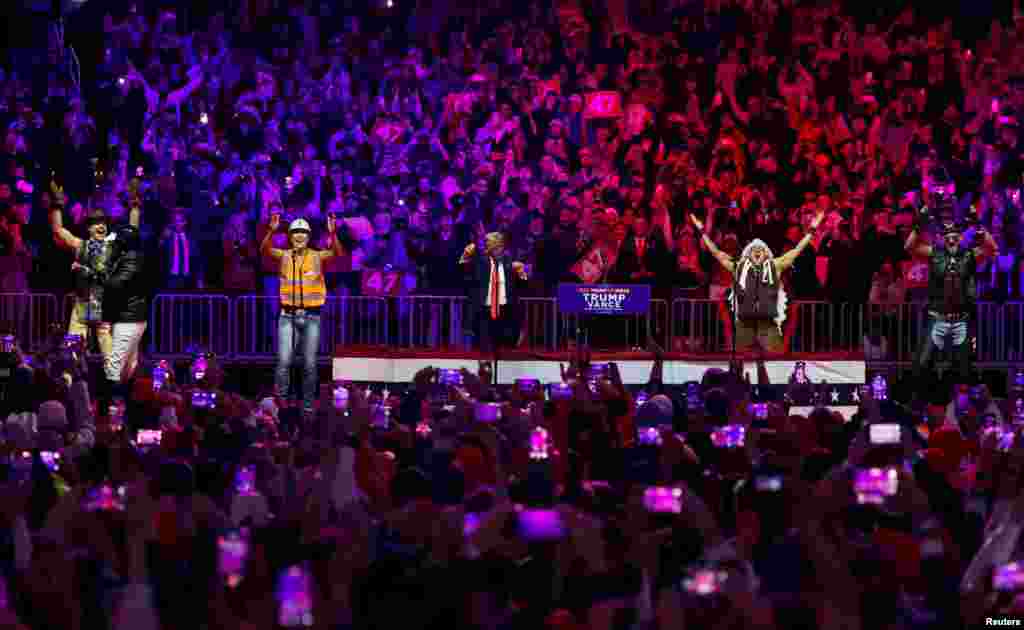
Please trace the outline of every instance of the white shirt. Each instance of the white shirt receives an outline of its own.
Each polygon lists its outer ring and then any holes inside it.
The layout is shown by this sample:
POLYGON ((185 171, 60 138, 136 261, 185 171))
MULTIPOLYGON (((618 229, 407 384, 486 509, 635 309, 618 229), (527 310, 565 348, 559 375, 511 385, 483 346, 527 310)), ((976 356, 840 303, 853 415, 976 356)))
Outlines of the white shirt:
MULTIPOLYGON (((491 257, 490 262, 491 269, 490 274, 497 272, 498 276, 497 282, 498 286, 498 290, 499 306, 507 306, 506 286, 504 268, 502 264, 496 264, 497 260, 491 257)), ((493 281, 493 276, 489 275, 487 287, 487 292, 485 305, 489 308, 492 304, 491 288, 493 281)))

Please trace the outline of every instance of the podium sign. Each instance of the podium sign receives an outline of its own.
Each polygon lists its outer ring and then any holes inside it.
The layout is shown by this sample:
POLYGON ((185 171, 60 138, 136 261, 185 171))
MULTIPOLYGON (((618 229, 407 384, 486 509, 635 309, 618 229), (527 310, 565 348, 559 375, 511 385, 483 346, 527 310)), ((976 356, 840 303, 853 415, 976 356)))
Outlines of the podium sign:
POLYGON ((649 310, 651 295, 651 287, 647 285, 579 284, 572 283, 561 283, 558 287, 558 309, 563 314, 633 315, 646 315, 649 310))

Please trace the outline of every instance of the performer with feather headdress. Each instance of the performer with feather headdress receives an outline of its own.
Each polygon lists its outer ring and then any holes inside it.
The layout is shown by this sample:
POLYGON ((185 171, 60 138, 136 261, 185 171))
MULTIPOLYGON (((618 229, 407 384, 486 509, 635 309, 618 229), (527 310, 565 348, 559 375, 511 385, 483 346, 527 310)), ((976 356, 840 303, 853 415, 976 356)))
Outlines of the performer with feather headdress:
POLYGON ((774 353, 784 353, 783 325, 786 318, 788 298, 781 281, 782 274, 792 266, 801 253, 813 241, 814 234, 824 219, 824 213, 819 213, 810 224, 811 231, 803 237, 796 246, 779 257, 775 257, 765 242, 759 239, 752 240, 743 250, 738 260, 721 251, 704 231, 704 223, 691 214, 690 218, 694 225, 702 234, 702 242, 723 267, 733 275, 734 285, 728 300, 734 315, 736 328, 734 337, 737 350, 763 350, 774 353))

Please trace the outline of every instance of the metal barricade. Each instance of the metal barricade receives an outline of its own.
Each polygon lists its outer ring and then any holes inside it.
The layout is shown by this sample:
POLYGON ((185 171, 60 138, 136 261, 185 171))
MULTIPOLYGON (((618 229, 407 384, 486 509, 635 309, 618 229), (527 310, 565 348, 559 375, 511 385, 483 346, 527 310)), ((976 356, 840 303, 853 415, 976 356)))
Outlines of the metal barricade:
POLYGON ((555 297, 529 297, 520 299, 521 314, 520 347, 534 351, 555 351, 564 349, 572 342, 586 343, 595 348, 612 349, 647 348, 649 340, 653 340, 665 348, 669 342, 671 326, 670 305, 665 299, 651 299, 649 312, 645 315, 580 315, 560 312, 555 297))
POLYGON ((789 350, 793 352, 818 353, 856 352, 863 347, 864 335, 863 305, 813 301, 800 301, 791 304, 788 310, 784 331, 789 344, 789 350))
MULTIPOLYGON (((927 335, 930 320, 928 304, 922 301, 891 306, 867 305, 866 339, 867 347, 866 358, 871 361, 913 364, 927 335), (870 351, 873 345, 884 346, 885 353, 870 351)), ((977 338, 976 362, 980 364, 991 364, 1012 363, 1024 359, 1024 331, 1021 319, 1024 315, 1024 304, 1016 302, 1002 304, 989 302, 979 302, 972 326, 977 338)), ((950 360, 945 353, 939 352, 934 359, 940 362, 950 360)))
POLYGON ((233 325, 232 302, 227 296, 216 294, 163 294, 155 296, 151 308, 149 353, 164 357, 187 357, 193 348, 200 347, 221 356, 230 356, 233 325))
MULTIPOLYGON (((864 307, 858 304, 801 301, 789 304, 783 331, 789 351, 806 353, 823 352, 831 353, 860 351, 863 346, 865 330, 864 307)), ((671 323, 671 349, 678 352, 717 353, 731 350, 733 329, 732 312, 723 300, 679 298, 672 302, 671 323)))
POLYGON ((978 361, 1004 361, 1010 363, 1024 363, 1024 302, 1006 302, 1000 309, 1000 319, 1001 324, 997 336, 990 347, 987 340, 983 340, 980 331, 978 335, 978 361))
POLYGON ((234 331, 232 349, 234 357, 243 359, 264 358, 274 356, 276 351, 277 325, 277 317, 280 301, 279 297, 260 294, 238 296, 234 300, 234 331))
POLYGON ((977 350, 976 354, 978 362, 991 362, 1000 363, 1009 361, 1011 356, 1010 337, 1008 333, 1012 326, 1007 315, 1014 314, 1020 316, 1019 304, 1015 303, 1002 304, 987 302, 977 304, 977 319, 975 329, 977 340, 977 350))
MULTIPOLYGON (((320 311, 320 340, 318 354, 322 357, 331 357, 338 346, 386 346, 389 340, 388 325, 389 306, 385 298, 371 297, 329 296, 320 311)), ((234 299, 234 325, 233 352, 236 359, 266 359, 276 356, 278 335, 278 316, 280 308, 280 300, 277 296, 245 295, 234 299)))
POLYGON ((338 346, 388 346, 392 339, 390 324, 392 311, 390 298, 363 296, 344 296, 340 297, 329 297, 322 311, 321 324, 321 352, 332 356, 338 346))
POLYGON ((8 331, 16 336, 22 350, 33 352, 42 350, 53 330, 65 330, 66 326, 62 321, 58 301, 55 295, 45 293, 11 292, 9 293, 0 293, 0 330, 8 331))
POLYGON ((466 319, 467 311, 467 298, 463 296, 448 296, 416 295, 395 298, 397 305, 395 312, 398 317, 398 342, 401 347, 436 349, 463 349, 466 345, 466 327, 473 324, 466 319))
POLYGON ((676 352, 707 353, 715 353, 729 350, 729 343, 731 332, 730 313, 721 300, 701 298, 697 299, 678 298, 672 301, 670 334, 671 338, 670 349, 676 352))
POLYGON ((524 297, 519 299, 522 316, 521 323, 521 332, 522 346, 533 351, 548 351, 561 349, 572 335, 578 324, 576 316, 569 316, 561 317, 557 308, 556 298, 550 297, 524 297))

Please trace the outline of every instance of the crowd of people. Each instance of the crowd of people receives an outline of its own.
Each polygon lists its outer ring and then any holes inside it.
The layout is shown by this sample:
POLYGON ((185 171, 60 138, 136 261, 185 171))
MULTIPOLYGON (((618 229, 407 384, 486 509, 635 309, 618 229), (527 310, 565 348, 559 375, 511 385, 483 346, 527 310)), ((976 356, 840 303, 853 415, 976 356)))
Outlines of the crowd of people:
POLYGON ((910 301, 927 284, 927 266, 902 250, 911 214, 939 190, 974 210, 1000 244, 1001 258, 988 262, 980 275, 984 297, 1019 296, 1020 150, 1018 118, 1024 99, 1016 34, 1023 21, 994 20, 988 32, 960 34, 951 16, 938 21, 908 8, 872 21, 846 13, 841 2, 818 4, 715 1, 700 10, 679 9, 657 35, 629 29, 593 7, 533 4, 525 15, 489 14, 478 23, 454 18, 416 38, 416 15, 405 24, 306 11, 300 3, 242 3, 236 20, 217 13, 205 21, 138 3, 98 19, 103 35, 96 63, 79 54, 84 80, 51 71, 44 89, 18 73, 6 76, 3 211, 4 291, 65 289, 70 255, 53 238, 46 215, 48 179, 55 173, 69 196, 65 225, 81 232, 90 210, 100 208, 116 221, 126 216, 125 188, 134 176, 143 178, 147 221, 143 229, 156 288, 276 293, 276 270, 256 248, 273 212, 308 219, 319 239, 328 214, 344 219, 348 253, 329 267, 331 293, 362 293, 364 269, 401 272, 403 291, 447 295, 464 291, 456 260, 464 245, 489 230, 506 232, 509 252, 531 269, 533 291, 548 294, 564 279, 653 283, 661 294, 720 298, 732 284, 702 245, 686 214, 705 220, 714 241, 734 255, 755 235, 777 252, 796 244, 818 210, 828 215, 787 280, 791 300, 869 301, 872 285, 910 301))
POLYGON ((812 385, 796 376, 781 399, 771 401, 738 370, 708 370, 700 383, 666 387, 659 358, 641 392, 623 385, 616 364, 598 364, 581 348, 556 385, 521 379, 511 387, 494 387, 487 362, 476 372, 424 368, 405 388, 337 383, 323 387, 313 417, 271 395, 252 402, 222 389, 223 373, 215 358, 199 356, 186 365, 159 365, 136 378, 129 397, 95 406, 79 351, 57 337, 49 352, 28 356, 16 349, 0 477, 5 498, 0 516, 1 619, 10 628, 381 628, 619 629, 736 628, 947 628, 1022 617, 1024 576, 1019 550, 1023 445, 1018 430, 1024 415, 1024 384, 995 401, 984 386, 932 393, 923 416, 890 401, 883 376, 860 390, 858 410, 848 419, 823 405, 799 414, 791 405, 813 400, 812 385))
POLYGON ((0 623, 19 628, 478 628, 482 629, 933 628, 1012 622, 1024 616, 1021 555, 1024 373, 1005 400, 994 400, 985 386, 918 387, 913 409, 891 400, 883 377, 862 389, 852 419, 819 404, 805 415, 792 407, 807 394, 798 378, 778 401, 731 369, 679 388, 663 383, 661 351, 641 392, 623 386, 616 364, 594 364, 583 345, 559 382, 495 386, 489 363, 476 372, 426 369, 394 389, 340 382, 305 391, 300 405, 279 390, 252 401, 226 390, 216 356, 197 356, 188 365, 136 364, 147 317, 145 289, 265 292, 283 305, 282 329, 296 336, 326 295, 360 294, 365 269, 405 274, 413 292, 474 297, 485 324, 522 291, 549 292, 562 279, 652 284, 656 294, 723 299, 732 286, 770 288, 773 301, 731 297, 741 314, 773 318, 743 333, 781 343, 787 298, 894 305, 918 292, 934 312, 925 347, 969 349, 975 270, 981 296, 1012 297, 1020 292, 1020 116, 1024 107, 1024 22, 1017 13, 983 26, 900 8, 883 15, 835 2, 711 0, 631 16, 589 3, 480 3, 471 20, 411 9, 345 16, 329 3, 242 1, 187 14, 170 1, 81 8, 101 41, 94 65, 82 47, 72 61, 56 28, 43 79, 15 64, 1 81, 7 122, 0 193, 0 292, 77 290, 70 337, 57 330, 49 347, 29 355, 9 336, 0 337, 0 389, 7 411, 0 468, 0 623), (91 378, 79 333, 94 330, 107 357, 103 379, 91 378), (937 200, 975 227, 945 222, 933 242, 921 209, 937 200), (930 268, 953 280, 949 287, 928 280, 930 268), (501 267, 482 258, 503 249, 501 267))

